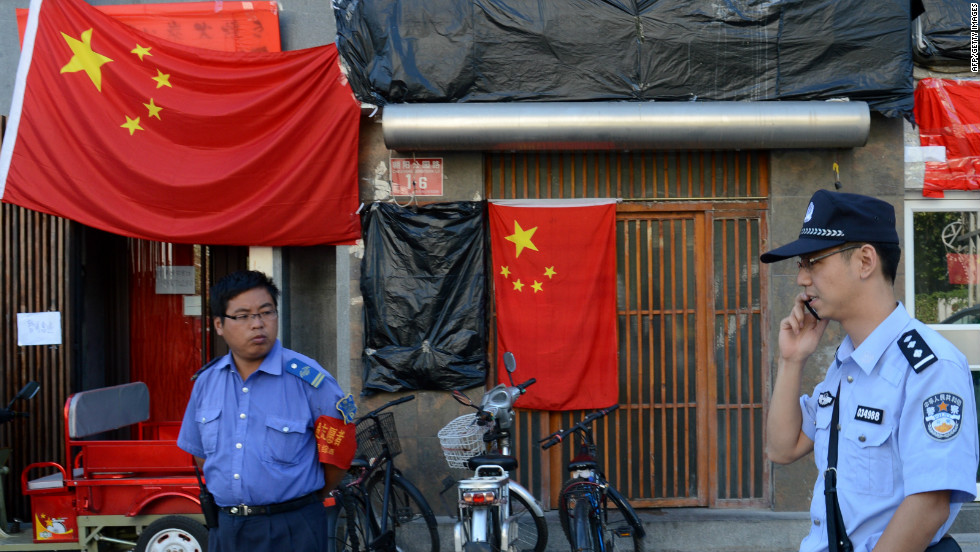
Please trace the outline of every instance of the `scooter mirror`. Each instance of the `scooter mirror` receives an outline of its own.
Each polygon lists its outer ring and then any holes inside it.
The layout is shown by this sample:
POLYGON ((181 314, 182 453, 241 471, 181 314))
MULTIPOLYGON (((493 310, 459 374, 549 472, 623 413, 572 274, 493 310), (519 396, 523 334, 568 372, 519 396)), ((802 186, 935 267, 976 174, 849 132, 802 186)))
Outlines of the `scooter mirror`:
POLYGON ((455 400, 461 404, 468 406, 474 406, 472 400, 464 394, 458 390, 453 390, 452 395, 455 400))
POLYGON ((509 373, 513 373, 516 369, 516 361, 514 356, 512 352, 508 351, 504 353, 503 358, 506 369, 509 373))
POLYGON ((23 399, 28 400, 33 398, 37 393, 40 387, 39 383, 35 381, 30 381, 11 399, 6 408, 9 410, 16 400, 23 399))
POLYGON ((39 390, 40 386, 38 382, 34 381, 30 381, 19 391, 15 397, 15 400, 19 399, 23 399, 27 400, 31 399, 36 395, 39 390))

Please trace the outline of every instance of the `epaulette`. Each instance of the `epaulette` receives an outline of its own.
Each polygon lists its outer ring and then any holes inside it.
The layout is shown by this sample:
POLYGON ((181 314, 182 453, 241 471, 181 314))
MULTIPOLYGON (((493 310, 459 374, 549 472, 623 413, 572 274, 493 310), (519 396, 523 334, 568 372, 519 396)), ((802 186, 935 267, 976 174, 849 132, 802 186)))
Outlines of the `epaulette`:
POLYGON ((220 356, 215 358, 210 361, 197 371, 190 377, 191 381, 195 381, 199 376, 203 372, 218 362, 224 356, 220 356))
POLYGON ((901 335, 898 344, 901 351, 907 359, 913 370, 917 373, 921 372, 930 365, 938 360, 938 359, 915 329, 913 329, 901 335))
POLYGON ((297 358, 295 358, 284 363, 284 367, 285 371, 300 378, 315 388, 318 388, 328 373, 325 369, 310 365, 297 358))

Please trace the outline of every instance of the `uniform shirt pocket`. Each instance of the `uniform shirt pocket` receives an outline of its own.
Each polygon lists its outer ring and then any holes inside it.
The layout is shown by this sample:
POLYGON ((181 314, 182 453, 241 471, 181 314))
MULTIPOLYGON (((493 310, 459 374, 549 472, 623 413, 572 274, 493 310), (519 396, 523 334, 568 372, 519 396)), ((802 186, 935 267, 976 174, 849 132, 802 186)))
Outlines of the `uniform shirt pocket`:
POLYGON ((846 480, 855 492, 881 496, 887 496, 893 493, 894 481, 893 459, 891 443, 892 428, 888 426, 857 422, 849 424, 843 433, 840 445, 840 461, 838 465, 839 480, 846 480))
POLYGON ((266 421, 265 440, 265 457, 266 461, 284 464, 295 464, 301 460, 303 449, 307 442, 308 438, 305 420, 269 416, 266 421))
POLYGON ((201 439, 201 445, 205 453, 209 455, 217 450, 218 437, 219 433, 219 420, 221 412, 221 408, 212 408, 210 409, 200 409, 197 413, 197 419, 199 431, 201 439))

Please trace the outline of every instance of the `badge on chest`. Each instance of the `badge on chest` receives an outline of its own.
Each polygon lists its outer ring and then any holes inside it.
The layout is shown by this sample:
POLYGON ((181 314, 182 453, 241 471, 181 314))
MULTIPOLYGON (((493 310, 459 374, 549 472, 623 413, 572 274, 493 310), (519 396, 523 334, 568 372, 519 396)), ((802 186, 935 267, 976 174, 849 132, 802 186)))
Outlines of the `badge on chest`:
POLYGON ((860 405, 857 408, 854 419, 875 424, 882 424, 884 417, 884 410, 860 405))

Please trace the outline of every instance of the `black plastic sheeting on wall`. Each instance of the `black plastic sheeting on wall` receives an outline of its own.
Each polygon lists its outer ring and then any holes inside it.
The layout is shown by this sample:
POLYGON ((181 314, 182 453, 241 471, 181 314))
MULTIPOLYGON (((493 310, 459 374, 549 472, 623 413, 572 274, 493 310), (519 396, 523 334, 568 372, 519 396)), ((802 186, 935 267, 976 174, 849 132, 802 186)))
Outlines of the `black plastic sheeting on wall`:
POLYGON ((968 2, 961 0, 923 0, 924 13, 914 22, 914 36, 915 58, 918 63, 926 65, 935 64, 961 64, 966 66, 970 56, 970 26, 971 10, 968 2))
POLYGON ((514 101, 651 101, 818 100, 841 98, 866 101, 872 108, 888 116, 911 115, 913 102, 912 56, 909 0, 722 0, 718 1, 664 0, 631 1, 623 0, 334 0, 339 49, 357 98, 368 103, 514 101))
POLYGON ((392 203, 375 203, 366 212, 363 223, 365 252, 361 272, 361 290, 364 298, 365 348, 362 357, 364 369, 364 394, 372 394, 379 391, 464 389, 484 384, 488 366, 486 350, 487 344, 486 251, 485 202, 455 202, 405 208, 392 203))

